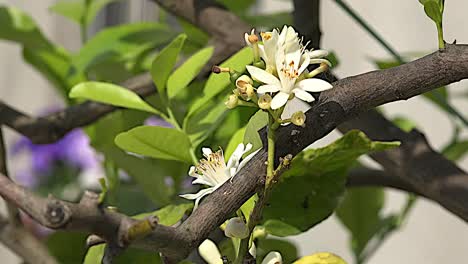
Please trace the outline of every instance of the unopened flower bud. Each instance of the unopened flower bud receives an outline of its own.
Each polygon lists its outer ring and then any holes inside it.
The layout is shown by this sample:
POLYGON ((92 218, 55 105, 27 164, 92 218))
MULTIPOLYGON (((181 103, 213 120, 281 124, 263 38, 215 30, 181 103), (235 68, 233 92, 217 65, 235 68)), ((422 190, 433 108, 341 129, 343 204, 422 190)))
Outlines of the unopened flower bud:
POLYGON ((231 94, 228 99, 225 103, 226 107, 230 109, 231 109, 235 108, 238 104, 239 100, 237 95, 233 94, 231 94))
POLYGON ((272 97, 268 94, 264 94, 260 96, 258 100, 258 104, 259 108, 264 109, 269 109, 271 105, 272 97))
POLYGON ((245 237, 246 239, 249 235, 249 230, 247 226, 244 221, 240 218, 238 217, 237 217, 229 219, 224 232, 227 237, 244 239, 245 237))
POLYGON ((262 262, 262 264, 282 264, 283 262, 282 257, 280 253, 275 251, 271 251, 273 252, 269 252, 265 257, 262 262))
POLYGON ((241 75, 235 82, 235 84, 237 88, 244 87, 248 84, 253 85, 253 80, 247 75, 241 75))
POLYGON ((212 240, 207 239, 203 241, 203 243, 198 247, 198 251, 200 255, 206 262, 211 264, 218 263, 222 263, 222 257, 216 245, 212 240))
POLYGON ((295 112, 291 117, 291 121, 294 125, 299 126, 305 126, 306 116, 302 111, 297 111, 299 112, 295 112))

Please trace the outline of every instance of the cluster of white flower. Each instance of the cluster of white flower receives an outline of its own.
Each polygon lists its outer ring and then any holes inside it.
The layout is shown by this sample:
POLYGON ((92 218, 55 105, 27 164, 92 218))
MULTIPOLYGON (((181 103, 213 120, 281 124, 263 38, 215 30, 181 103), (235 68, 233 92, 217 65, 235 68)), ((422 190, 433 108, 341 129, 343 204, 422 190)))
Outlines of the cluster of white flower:
POLYGON ((274 94, 271 103, 271 109, 275 110, 284 106, 293 95, 298 98, 307 102, 311 102, 315 100, 313 96, 307 92, 321 92, 332 88, 331 84, 323 80, 312 77, 326 70, 331 66, 330 62, 323 58, 329 54, 324 50, 318 50, 308 51, 293 27, 284 26, 280 33, 276 29, 270 32, 263 32, 260 34, 263 44, 260 45, 253 29, 251 34, 245 33, 245 39, 248 45, 258 50, 260 56, 264 63, 265 67, 261 67, 248 65, 247 69, 253 79, 262 83, 257 89, 257 94, 274 94), (309 72, 306 68, 311 64, 321 64, 316 70, 309 72))

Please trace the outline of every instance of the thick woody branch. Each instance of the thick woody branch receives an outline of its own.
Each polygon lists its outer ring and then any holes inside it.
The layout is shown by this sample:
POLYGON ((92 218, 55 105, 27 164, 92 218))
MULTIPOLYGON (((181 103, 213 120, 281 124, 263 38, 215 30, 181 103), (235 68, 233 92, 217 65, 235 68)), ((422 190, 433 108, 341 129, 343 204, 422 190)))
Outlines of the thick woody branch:
POLYGON ((250 26, 234 14, 227 10, 215 1, 211 0, 151 0, 167 11, 197 26, 212 36, 212 42, 215 47, 214 54, 210 61, 212 65, 216 64, 223 60, 237 51, 245 45, 243 37, 244 33, 250 31, 250 26))
POLYGON ((423 196, 422 194, 417 191, 414 187, 395 175, 390 174, 383 170, 371 169, 362 167, 358 167, 349 171, 347 178, 347 187, 387 187, 397 189, 402 191, 409 192, 423 196))
POLYGON ((394 149, 372 154, 371 157, 382 165, 385 170, 388 174, 394 175, 396 181, 405 183, 410 190, 437 202, 448 210, 457 215, 464 220, 468 222, 468 174, 437 152, 433 150, 425 138, 423 134, 416 130, 407 133, 401 130, 381 115, 375 111, 370 111, 354 119, 349 121, 339 126, 340 131, 345 132, 351 129, 357 128, 361 130, 374 140, 397 140, 402 142, 401 146, 394 149))
MULTIPOLYGON (((290 126, 280 128, 277 133, 278 158, 290 154, 295 155, 312 143, 327 134, 343 122, 381 104, 409 98, 436 88, 468 77, 468 47, 463 45, 448 45, 447 48, 410 63, 390 69, 371 72, 343 79, 334 83, 334 88, 322 93, 317 101, 307 113, 306 128, 290 126)), ((186 221, 176 228, 157 225, 151 234, 135 242, 131 245, 151 250, 160 250, 168 260, 175 261, 185 257, 231 214, 245 202, 264 182, 266 152, 262 149, 232 181, 225 184, 205 199, 186 221), (223 201, 223 206, 219 207, 219 201, 223 201)), ((82 230, 98 235, 108 241, 122 241, 118 234, 127 233, 129 228, 122 228, 122 223, 132 223, 133 219, 121 214, 100 208, 97 203, 94 195, 87 193, 78 205, 51 198, 41 198, 16 185, 5 177, 0 177, 0 194, 44 225, 54 228, 82 230)), ((425 185, 430 191, 424 190, 419 185, 416 189, 431 199, 434 199, 467 221, 466 208, 462 208, 462 203, 467 204, 463 197, 468 197, 468 191, 461 186, 466 174, 449 162, 441 167, 440 176, 445 171, 454 175, 447 183, 445 190, 455 191, 437 193, 435 185, 441 182, 433 180, 426 183, 422 179, 412 180, 406 178, 402 179, 411 183, 425 185)), ((383 137, 387 140, 399 138, 383 137)), ((422 162, 423 155, 418 155, 422 162)), ((420 147, 413 150, 419 151, 420 147)))
POLYGON ((321 32, 320 27, 320 0, 293 0, 294 8, 293 15, 294 23, 295 27, 299 34, 303 36, 305 41, 310 41, 308 48, 312 48, 317 49, 320 45, 321 32))
POLYGON ((27 263, 50 264, 54 264, 58 263, 56 259, 50 255, 47 248, 35 237, 27 230, 23 227, 15 224, 10 223, 7 219, 0 215, 0 241, 13 252, 20 257, 27 263))
MULTIPOLYGON (((113 106, 92 102, 87 102, 69 107, 64 110, 52 114, 45 117, 31 117, 17 110, 0 100, 0 123, 10 127, 20 133, 29 138, 32 142, 40 144, 57 142, 56 141, 75 128, 89 125, 105 115, 117 109, 113 106)), ((156 91, 153 85, 149 74, 145 74, 126 81, 122 85, 142 96, 148 96, 156 91)))

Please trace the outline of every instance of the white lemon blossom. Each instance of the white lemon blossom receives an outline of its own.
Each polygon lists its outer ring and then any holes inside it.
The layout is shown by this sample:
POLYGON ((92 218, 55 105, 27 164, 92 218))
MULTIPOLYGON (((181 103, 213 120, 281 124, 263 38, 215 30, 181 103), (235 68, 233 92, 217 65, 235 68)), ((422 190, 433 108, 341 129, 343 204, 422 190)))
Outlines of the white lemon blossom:
POLYGON ((299 80, 299 77, 306 69, 310 62, 310 58, 309 53, 304 53, 303 48, 286 54, 283 49, 279 48, 276 54, 276 64, 278 77, 262 69, 252 66, 245 66, 253 78, 265 84, 257 88, 257 92, 261 94, 264 93, 274 93, 279 92, 273 98, 271 105, 271 109, 277 109, 285 105, 292 93, 298 98, 307 102, 311 102, 315 100, 309 92, 320 92, 332 88, 331 84, 321 79, 313 78, 299 80))
POLYGON ((253 152, 243 159, 242 156, 252 149, 252 144, 245 145, 241 143, 237 147, 226 164, 222 150, 214 152, 209 148, 202 148, 202 150, 204 157, 197 166, 192 166, 189 171, 189 176, 196 178, 191 184, 201 184, 210 186, 209 188, 203 189, 195 194, 184 194, 179 196, 188 199, 195 200, 195 209, 196 209, 201 198, 213 192, 228 180, 235 176, 238 171, 259 151, 253 152))
MULTIPOLYGON (((207 239, 198 247, 198 251, 201 257, 209 264, 222 264, 222 257, 216 245, 213 241, 207 239)), ((266 255, 261 264, 283 264, 281 253, 275 251, 271 251, 266 255)), ((249 253, 256 255, 256 249, 254 243, 249 251, 249 253)))

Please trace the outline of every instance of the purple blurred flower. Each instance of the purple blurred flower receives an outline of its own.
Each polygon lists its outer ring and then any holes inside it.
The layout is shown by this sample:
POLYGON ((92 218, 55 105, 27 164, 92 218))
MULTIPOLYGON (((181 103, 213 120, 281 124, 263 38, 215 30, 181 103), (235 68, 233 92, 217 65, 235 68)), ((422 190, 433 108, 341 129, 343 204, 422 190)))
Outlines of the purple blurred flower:
POLYGON ((51 173, 56 163, 61 162, 65 164, 76 168, 82 171, 93 169, 100 166, 97 155, 89 144, 89 139, 85 133, 80 129, 75 129, 70 132, 60 140, 52 144, 37 145, 32 143, 28 138, 24 137, 19 140, 12 148, 12 154, 17 155, 23 152, 29 152, 31 160, 31 168, 21 171, 16 175, 19 182, 28 187, 35 187, 40 181, 39 177, 51 173))
POLYGON ((153 126, 158 126, 170 128, 173 128, 173 125, 161 118, 156 116, 151 116, 144 121, 144 125, 153 126))

